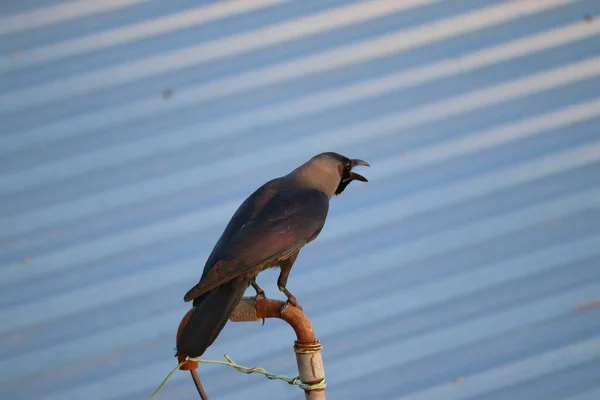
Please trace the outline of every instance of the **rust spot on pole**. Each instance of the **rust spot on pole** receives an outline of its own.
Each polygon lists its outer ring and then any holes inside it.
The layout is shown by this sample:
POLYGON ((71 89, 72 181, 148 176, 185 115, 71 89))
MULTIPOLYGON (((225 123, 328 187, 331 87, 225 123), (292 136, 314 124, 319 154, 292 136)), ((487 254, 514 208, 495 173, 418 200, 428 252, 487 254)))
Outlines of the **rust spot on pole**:
POLYGON ((294 330, 299 341, 310 342, 315 340, 314 330, 310 321, 303 311, 280 300, 268 299, 259 295, 259 298, 249 297, 244 297, 240 302, 230 317, 231 321, 239 322, 256 321, 265 318, 276 318, 281 319, 288 323, 294 330))
POLYGON ((256 301, 257 318, 278 318, 283 320, 289 324, 294 330, 298 340, 303 341, 310 342, 315 340, 314 330, 310 321, 303 311, 280 300, 272 300, 259 297, 256 301))

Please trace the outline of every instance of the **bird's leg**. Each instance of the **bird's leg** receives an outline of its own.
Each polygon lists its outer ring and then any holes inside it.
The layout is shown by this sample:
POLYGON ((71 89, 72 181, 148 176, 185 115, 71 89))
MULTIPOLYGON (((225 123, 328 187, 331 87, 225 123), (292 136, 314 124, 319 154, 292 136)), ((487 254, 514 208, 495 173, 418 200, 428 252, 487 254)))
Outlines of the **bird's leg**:
MULTIPOLYGON (((250 283, 255 290, 256 291, 256 295, 255 298, 261 297, 265 297, 266 298, 264 290, 258 286, 258 285, 256 282, 256 276, 254 276, 251 281, 250 283)), ((262 326, 264 326, 265 322, 265 318, 262 318, 262 326)))
POLYGON ((265 294, 264 290, 258 286, 258 285, 256 282, 256 277, 257 276, 253 277, 250 283, 255 290, 256 292, 256 297, 263 296, 261 297, 266 297, 265 294))
POLYGON ((285 260, 280 263, 280 269, 281 271, 277 282, 279 290, 284 293, 287 297, 287 303, 288 303, 302 310, 302 308, 299 304, 295 296, 290 293, 286 287, 288 278, 292 267, 297 257, 298 253, 296 253, 286 260, 285 260))

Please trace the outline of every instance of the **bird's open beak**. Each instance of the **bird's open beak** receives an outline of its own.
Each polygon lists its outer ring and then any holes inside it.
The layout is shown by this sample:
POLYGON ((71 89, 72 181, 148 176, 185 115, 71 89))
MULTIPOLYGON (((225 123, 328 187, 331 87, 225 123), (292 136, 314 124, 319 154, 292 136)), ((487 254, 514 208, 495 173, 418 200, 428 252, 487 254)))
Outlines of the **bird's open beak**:
MULTIPOLYGON (((367 178, 355 172, 350 172, 349 176, 349 180, 356 180, 364 182, 368 182, 367 178)), ((351 159, 352 167, 353 168, 357 166, 363 166, 370 167, 369 163, 363 160, 357 159, 351 159)))

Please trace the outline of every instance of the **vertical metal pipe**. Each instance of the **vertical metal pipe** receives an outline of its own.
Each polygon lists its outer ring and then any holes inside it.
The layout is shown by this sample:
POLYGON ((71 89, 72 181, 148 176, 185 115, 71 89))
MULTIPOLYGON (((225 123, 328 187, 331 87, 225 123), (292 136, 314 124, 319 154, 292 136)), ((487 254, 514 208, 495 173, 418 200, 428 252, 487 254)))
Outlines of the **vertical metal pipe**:
MULTIPOLYGON (((300 378, 302 382, 313 385, 322 381, 325 376, 323 363, 321 355, 322 346, 316 338, 313 342, 300 341, 300 340, 295 341, 294 349, 296 353, 297 364, 300 378)), ((306 400, 325 400, 326 398, 324 389, 313 389, 311 390, 305 390, 305 396, 306 400)))

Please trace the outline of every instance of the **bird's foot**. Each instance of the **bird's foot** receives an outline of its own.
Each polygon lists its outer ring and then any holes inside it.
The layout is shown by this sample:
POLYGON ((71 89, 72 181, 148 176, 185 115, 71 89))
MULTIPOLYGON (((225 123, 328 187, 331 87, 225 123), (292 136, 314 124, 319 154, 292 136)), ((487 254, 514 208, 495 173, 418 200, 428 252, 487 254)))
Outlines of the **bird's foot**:
POLYGON ((297 300, 294 296, 289 296, 287 300, 284 305, 285 308, 287 305, 291 305, 297 308, 302 311, 303 311, 303 309, 299 304, 297 300))
POLYGON ((299 304, 296 298, 284 285, 280 284, 278 286, 280 291, 284 293, 286 295, 287 299, 286 304, 285 302, 284 307, 288 305, 288 304, 293 306, 301 310, 302 311, 303 309, 299 304))
MULTIPOLYGON (((266 299, 265 292, 261 290, 259 292, 257 289, 257 292, 255 296, 254 295, 255 303, 260 299, 266 299)), ((265 322, 265 318, 261 318, 262 322, 261 326, 264 326, 265 322)))
POLYGON ((263 296, 261 297, 266 297, 265 294, 264 290, 258 286, 255 279, 254 278, 251 282, 251 285, 254 289, 256 293, 256 297, 263 296))

